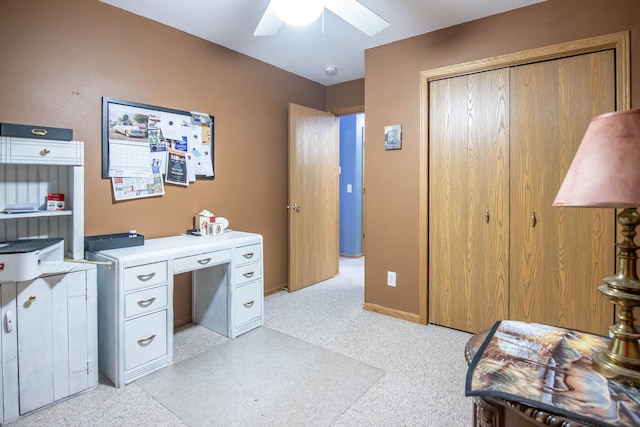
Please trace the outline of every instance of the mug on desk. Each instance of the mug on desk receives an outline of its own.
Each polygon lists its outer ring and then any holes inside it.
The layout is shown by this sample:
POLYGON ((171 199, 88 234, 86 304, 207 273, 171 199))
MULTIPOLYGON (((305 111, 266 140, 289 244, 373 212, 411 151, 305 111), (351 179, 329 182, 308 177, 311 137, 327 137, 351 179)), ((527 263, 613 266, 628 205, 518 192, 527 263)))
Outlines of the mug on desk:
POLYGON ((222 225, 223 224, 214 222, 208 224, 208 235, 218 235, 222 234, 224 230, 222 225))
POLYGON ((223 234, 224 230, 228 227, 229 223, 227 219, 222 217, 216 217, 215 222, 211 222, 208 226, 208 230, 207 230, 209 235, 218 235, 223 234))

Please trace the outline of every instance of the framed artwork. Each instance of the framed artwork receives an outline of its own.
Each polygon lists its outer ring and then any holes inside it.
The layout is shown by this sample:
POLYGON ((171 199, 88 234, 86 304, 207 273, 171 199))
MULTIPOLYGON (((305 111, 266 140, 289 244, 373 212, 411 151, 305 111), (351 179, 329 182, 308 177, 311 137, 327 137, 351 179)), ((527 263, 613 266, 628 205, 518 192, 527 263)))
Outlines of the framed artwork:
POLYGON ((144 179, 159 171, 166 177, 166 183, 185 185, 197 179, 215 179, 214 148, 214 117, 203 113, 178 110, 116 99, 103 97, 102 108, 102 178, 119 178, 144 179))
POLYGON ((392 150, 401 149, 402 144, 401 137, 401 125, 392 125, 388 126, 385 126, 385 150, 392 150))

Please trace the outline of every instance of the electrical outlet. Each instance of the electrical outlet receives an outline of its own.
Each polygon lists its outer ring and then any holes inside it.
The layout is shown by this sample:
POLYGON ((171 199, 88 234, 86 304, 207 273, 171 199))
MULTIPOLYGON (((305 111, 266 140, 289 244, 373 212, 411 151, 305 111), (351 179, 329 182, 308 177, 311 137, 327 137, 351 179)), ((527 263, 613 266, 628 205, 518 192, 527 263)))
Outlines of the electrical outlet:
POLYGON ((387 271, 387 285, 392 287, 396 287, 396 272, 387 271))

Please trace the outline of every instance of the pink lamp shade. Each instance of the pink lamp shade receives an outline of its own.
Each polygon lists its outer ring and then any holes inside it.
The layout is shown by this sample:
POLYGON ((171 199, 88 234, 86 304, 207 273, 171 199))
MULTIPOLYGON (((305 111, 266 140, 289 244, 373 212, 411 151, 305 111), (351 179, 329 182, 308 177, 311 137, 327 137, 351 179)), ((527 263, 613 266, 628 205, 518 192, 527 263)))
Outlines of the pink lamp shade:
POLYGON ((554 202, 553 206, 610 207, 615 208, 640 207, 640 108, 607 113, 594 117, 591 121, 554 202))

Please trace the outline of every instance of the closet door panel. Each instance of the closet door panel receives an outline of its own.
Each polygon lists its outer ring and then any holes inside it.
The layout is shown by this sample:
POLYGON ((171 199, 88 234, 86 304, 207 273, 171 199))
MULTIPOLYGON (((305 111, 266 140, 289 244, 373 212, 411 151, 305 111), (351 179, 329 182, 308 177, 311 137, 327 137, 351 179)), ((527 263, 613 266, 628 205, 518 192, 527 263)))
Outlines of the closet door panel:
POLYGON ((466 77, 431 82, 430 87, 430 119, 429 214, 430 246, 429 257, 429 322, 464 330, 466 326, 466 274, 463 265, 465 257, 465 244, 468 240, 466 221, 468 199, 467 176, 466 127, 457 125, 462 118, 466 124, 466 77))
POLYGON ((509 319, 543 323, 606 334, 608 325, 613 321, 613 305, 605 300, 597 290, 603 278, 614 273, 615 218, 613 209, 573 208, 552 207, 553 202, 591 118, 596 115, 615 109, 615 73, 613 51, 605 51, 511 68, 510 78, 511 102, 510 139, 511 143, 510 186, 510 300, 509 319))
POLYGON ((507 316, 508 234, 508 71, 497 70, 433 82, 430 87, 430 258, 430 279, 429 304, 430 322, 472 332, 488 328, 497 320, 507 316))

